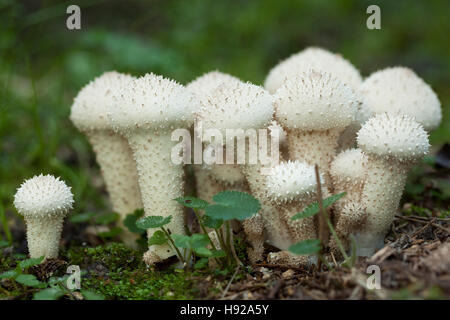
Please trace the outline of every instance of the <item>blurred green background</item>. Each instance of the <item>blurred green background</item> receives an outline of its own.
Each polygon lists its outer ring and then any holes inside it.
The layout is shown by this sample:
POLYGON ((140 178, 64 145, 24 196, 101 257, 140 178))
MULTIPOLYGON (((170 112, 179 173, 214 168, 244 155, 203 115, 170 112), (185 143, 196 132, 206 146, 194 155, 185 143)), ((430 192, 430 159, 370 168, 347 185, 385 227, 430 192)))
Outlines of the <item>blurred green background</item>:
POLYGON ((72 186, 76 199, 76 211, 107 211, 108 206, 101 178, 90 147, 85 139, 71 124, 68 119, 72 99, 83 85, 106 70, 114 70, 139 75, 149 72, 158 73, 185 83, 205 72, 216 69, 262 85, 266 74, 278 61, 308 46, 320 46, 342 54, 361 70, 364 77, 378 69, 396 65, 403 65, 412 68, 433 87, 442 102, 444 117, 442 125, 431 137, 435 150, 449 139, 450 133, 450 18, 450 1, 363 1, 359 0, 327 1, 322 0, 292 1, 245 0, 183 1, 166 0, 152 1, 24 1, 0 0, 0 212, 13 212, 11 203, 15 190, 24 179, 43 172, 60 176, 72 186), (82 12, 82 30, 70 31, 66 29, 66 7, 71 4, 79 4, 82 12), (366 9, 371 3, 381 6, 381 30, 367 30, 366 25, 366 9))

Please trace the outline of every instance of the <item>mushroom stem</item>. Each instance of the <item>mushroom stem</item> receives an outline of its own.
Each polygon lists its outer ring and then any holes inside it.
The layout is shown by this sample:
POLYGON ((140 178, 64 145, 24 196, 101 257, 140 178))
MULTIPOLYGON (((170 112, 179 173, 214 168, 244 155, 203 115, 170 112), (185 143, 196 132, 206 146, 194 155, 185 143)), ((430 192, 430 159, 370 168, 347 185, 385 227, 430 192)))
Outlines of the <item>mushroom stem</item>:
POLYGON ((323 131, 305 131, 297 129, 287 129, 287 140, 290 159, 292 161, 296 161, 305 162, 311 165, 318 165, 321 173, 323 174, 327 188, 331 188, 331 181, 329 171, 331 162, 335 155, 339 136, 343 129, 331 129, 323 131))
POLYGON ((50 217, 25 217, 25 221, 28 229, 26 230, 27 236, 28 247, 30 258, 37 258, 44 256, 46 259, 51 258, 58 258, 59 242, 61 235, 64 217, 65 216, 52 216, 50 217))
POLYGON ((364 230, 356 235, 356 242, 358 243, 357 256, 370 256, 378 249, 384 246, 384 238, 390 227, 398 208, 405 184, 408 170, 407 165, 401 164, 391 160, 385 160, 369 155, 367 167, 367 176, 362 195, 362 202, 366 208, 367 216, 366 224, 364 230))
MULTIPOLYGON (((182 166, 173 164, 170 157, 172 148, 175 144, 171 139, 171 135, 170 131, 156 131, 140 129, 128 136, 128 141, 132 150, 137 165, 138 179, 143 201, 145 216, 152 216, 156 215, 165 217, 172 216, 172 220, 167 227, 171 234, 184 234, 184 225, 183 210, 182 206, 172 199, 183 196, 183 178, 184 172, 182 166)), ((150 265, 168 258, 176 254, 168 244, 151 246, 146 254, 146 263, 150 265)), ((150 238, 156 230, 150 228, 147 233, 150 238)))
POLYGON ((103 178, 112 203, 112 209, 120 215, 120 221, 119 223, 123 230, 121 234, 121 239, 127 245, 135 248, 137 245, 136 241, 137 236, 128 230, 123 224, 123 222, 127 215, 142 207, 141 196, 137 179, 137 174, 136 165, 130 148, 126 139, 119 135, 109 130, 86 131, 87 138, 91 144, 96 155, 96 160, 100 167, 103 178))

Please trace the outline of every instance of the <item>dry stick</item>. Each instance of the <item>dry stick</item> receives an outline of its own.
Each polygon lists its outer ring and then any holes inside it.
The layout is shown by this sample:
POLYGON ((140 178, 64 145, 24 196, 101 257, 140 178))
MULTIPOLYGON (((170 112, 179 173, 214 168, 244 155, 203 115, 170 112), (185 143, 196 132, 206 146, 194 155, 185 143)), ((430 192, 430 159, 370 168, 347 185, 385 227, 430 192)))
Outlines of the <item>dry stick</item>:
POLYGON ((424 224, 429 224, 444 231, 448 233, 450 233, 450 230, 438 224, 434 223, 433 224, 433 220, 423 220, 415 218, 401 216, 399 215, 395 215, 396 218, 402 219, 408 221, 416 222, 424 224))
POLYGON ((235 271, 230 280, 221 297, 221 299, 223 299, 228 291, 231 285, 239 270, 240 266, 238 266, 235 271))

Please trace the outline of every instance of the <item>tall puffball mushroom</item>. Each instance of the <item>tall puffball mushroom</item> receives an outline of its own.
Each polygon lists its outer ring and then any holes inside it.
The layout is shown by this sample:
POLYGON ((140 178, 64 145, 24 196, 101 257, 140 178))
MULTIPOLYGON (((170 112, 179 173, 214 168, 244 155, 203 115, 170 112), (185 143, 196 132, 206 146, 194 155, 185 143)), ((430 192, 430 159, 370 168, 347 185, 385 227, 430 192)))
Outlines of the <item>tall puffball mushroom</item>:
MULTIPOLYGON (((258 129, 263 129, 268 127, 272 119, 273 111, 273 99, 271 95, 261 87, 248 83, 239 81, 235 82, 228 82, 221 85, 209 95, 201 99, 202 106, 197 113, 197 121, 202 124, 204 130, 209 129, 219 129, 222 135, 228 139, 227 130, 232 129, 245 131, 248 130, 258 133, 258 129)), ((243 226, 248 239, 252 246, 249 250, 249 256, 252 261, 260 260, 262 256, 264 240, 263 225, 260 213, 249 219, 243 221, 243 226)), ((244 172, 246 178, 250 185, 250 189, 255 196, 258 197, 250 181, 254 181, 244 172)), ((257 146, 250 146, 251 140, 249 137, 249 143, 245 151, 245 157, 250 159, 249 154, 249 149, 257 146)), ((259 167, 259 163, 251 165, 247 163, 241 165, 241 170, 245 167, 259 167)), ((221 166, 217 165, 212 170, 216 170, 216 175, 222 171, 217 171, 221 166)), ((228 176, 239 177, 239 174, 228 176)), ((262 203, 263 210, 264 212, 264 203, 262 203)), ((236 149, 231 151, 236 153, 236 149)))
MULTIPOLYGON (((127 215, 142 207, 141 197, 138 184, 136 165, 130 148, 125 138, 113 132, 108 123, 107 113, 113 102, 113 95, 121 87, 132 81, 135 77, 115 72, 107 72, 93 80, 78 93, 71 108, 70 120, 79 130, 85 134, 93 148, 112 203, 113 210, 121 216, 121 223, 127 215)), ((137 236, 130 232, 126 227, 121 234, 122 239, 128 246, 135 247, 137 236)))
MULTIPOLYGON (((168 228, 173 234, 184 234, 184 226, 183 207, 172 199, 183 196, 184 185, 182 164, 176 164, 171 160, 172 149, 177 142, 171 140, 172 131, 181 128, 187 129, 193 124, 193 112, 197 109, 195 97, 187 91, 185 87, 172 80, 153 74, 146 74, 122 87, 115 97, 115 102, 108 113, 108 117, 112 127, 126 138, 132 150, 137 167, 139 185, 141 193, 146 216, 173 216, 168 228)), ((174 250, 167 244, 162 245, 152 245, 144 255, 144 260, 149 266, 175 255, 174 250)), ((148 237, 152 236, 156 229, 148 229, 148 237)))
MULTIPOLYGON (((239 167, 234 164, 215 164, 211 165, 204 164, 200 165, 194 165, 194 169, 196 180, 197 197, 212 203, 212 197, 220 191, 232 189, 240 191, 246 191, 245 184, 245 179, 239 167)), ((196 96, 200 100, 204 99, 213 93, 220 85, 240 82, 239 78, 217 71, 213 71, 202 75, 186 85, 186 88, 196 96)))
POLYGON ((27 239, 30 258, 37 258, 43 256, 46 258, 58 258, 59 242, 61 235, 64 218, 72 207, 74 202, 70 187, 67 186, 64 181, 51 175, 43 175, 41 174, 25 181, 18 189, 15 195, 14 204, 19 213, 24 217, 27 230, 27 239))
MULTIPOLYGON (((277 246, 283 251, 269 254, 269 261, 273 263, 280 263, 297 266, 301 265, 308 266, 316 260, 311 256, 298 256, 285 251, 290 245, 304 240, 317 238, 317 232, 315 224, 314 217, 310 217, 293 221, 291 218, 297 213, 305 209, 308 205, 317 200, 317 184, 314 166, 302 162, 294 161, 295 162, 288 161, 279 164, 271 169, 266 181, 267 197, 278 209, 278 217, 281 221, 284 228, 277 231, 281 234, 289 234, 288 242, 277 246)), ((324 188, 323 192, 326 196, 329 192, 324 188)))
POLYGON ((422 126, 409 116, 403 115, 392 115, 383 113, 372 118, 366 122, 358 133, 357 139, 359 148, 367 155, 367 175, 362 194, 361 202, 365 208, 367 216, 367 221, 362 231, 356 235, 358 246, 357 255, 370 256, 377 249, 383 246, 384 238, 390 227, 398 208, 400 199, 405 185, 408 171, 412 165, 426 155, 429 149, 428 135, 422 126))
POLYGON ((372 114, 388 113, 391 114, 405 114, 411 116, 429 132, 437 128, 441 121, 442 117, 440 102, 437 96, 430 86, 414 73, 411 69, 403 67, 393 67, 378 71, 372 74, 365 80, 361 86, 361 92, 365 99, 369 107, 372 114))
POLYGON ((354 119, 359 101, 358 97, 353 89, 330 74, 315 70, 312 70, 306 73, 296 76, 286 81, 277 91, 275 95, 275 117, 287 132, 287 141, 290 160, 296 160, 314 165, 318 164, 321 171, 324 175, 327 186, 330 186, 329 171, 330 162, 334 158, 340 134, 354 119))

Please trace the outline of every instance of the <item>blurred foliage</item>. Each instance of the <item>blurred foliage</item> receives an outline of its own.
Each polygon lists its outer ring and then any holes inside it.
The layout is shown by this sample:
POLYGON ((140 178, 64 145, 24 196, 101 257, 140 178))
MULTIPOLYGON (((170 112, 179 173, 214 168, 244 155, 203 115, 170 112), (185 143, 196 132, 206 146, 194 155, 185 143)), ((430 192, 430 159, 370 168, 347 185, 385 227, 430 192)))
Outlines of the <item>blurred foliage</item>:
POLYGON ((358 0, 329 1, 321 0, 287 1, 252 0, 178 1, 171 0, 85 1, 27 1, 0 0, 0 198, 7 212, 12 212, 12 198, 15 190, 24 179, 42 172, 60 176, 72 186, 76 199, 76 212, 84 212, 93 210, 107 212, 108 204, 96 164, 89 145, 85 139, 71 124, 68 117, 72 99, 83 85, 106 70, 117 70, 139 76, 147 72, 159 73, 185 83, 207 71, 217 69, 261 85, 269 69, 280 60, 308 46, 322 46, 332 51, 341 53, 360 69, 364 77, 378 69, 396 65, 404 65, 412 68, 434 88, 441 100, 445 116, 442 126, 431 135, 432 142, 436 147, 446 141, 450 135, 450 51, 448 37, 450 30, 450 2, 433 0, 421 1, 376 1, 381 8, 382 30, 370 30, 366 29, 366 8, 374 1, 358 0), (82 12, 82 30, 72 31, 66 29, 66 9, 69 4, 79 4, 82 12))

